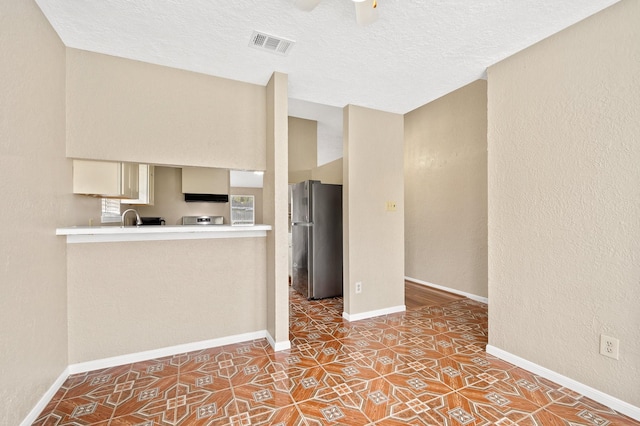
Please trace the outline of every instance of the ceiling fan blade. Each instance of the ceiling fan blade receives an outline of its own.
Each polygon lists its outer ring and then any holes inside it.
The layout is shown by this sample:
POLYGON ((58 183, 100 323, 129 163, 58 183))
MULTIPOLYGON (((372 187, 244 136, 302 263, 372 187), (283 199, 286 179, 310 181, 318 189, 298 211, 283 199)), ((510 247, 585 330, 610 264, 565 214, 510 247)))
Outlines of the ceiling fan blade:
POLYGON ((353 0, 355 6, 356 14, 356 21, 358 25, 365 26, 370 24, 378 19, 377 2, 376 0, 353 0))
POLYGON ((296 7, 301 10, 306 11, 310 11, 314 9, 321 1, 322 0, 294 0, 293 2, 295 7, 296 7))

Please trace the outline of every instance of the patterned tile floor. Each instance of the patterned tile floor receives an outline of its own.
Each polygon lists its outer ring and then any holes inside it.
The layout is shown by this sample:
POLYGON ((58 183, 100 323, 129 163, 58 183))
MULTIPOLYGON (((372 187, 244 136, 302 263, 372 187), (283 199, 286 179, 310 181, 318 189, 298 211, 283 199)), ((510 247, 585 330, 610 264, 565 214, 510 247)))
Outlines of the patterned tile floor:
POLYGON ((290 314, 292 350, 274 353, 265 340, 258 340, 70 376, 33 425, 97 425, 104 426, 145 425, 481 425, 565 425, 569 426, 640 425, 635 421, 572 391, 485 353, 487 338, 487 305, 465 299, 351 323, 342 320, 342 302, 340 298, 308 302, 292 291, 290 314))

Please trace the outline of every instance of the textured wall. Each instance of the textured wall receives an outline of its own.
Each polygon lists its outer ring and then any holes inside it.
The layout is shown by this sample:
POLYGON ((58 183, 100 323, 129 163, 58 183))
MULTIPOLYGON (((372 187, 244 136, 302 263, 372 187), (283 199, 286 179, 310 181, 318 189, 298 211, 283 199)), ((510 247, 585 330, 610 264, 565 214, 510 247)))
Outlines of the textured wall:
POLYGON ((404 305, 404 201, 403 178, 403 116, 355 106, 346 106, 344 112, 345 116, 343 206, 344 238, 344 278, 345 312, 351 315, 387 308, 393 308, 404 305), (386 201, 396 201, 397 211, 386 211, 386 201), (362 293, 355 295, 355 284, 362 281, 362 293))
POLYGON ((266 87, 267 97, 267 142, 266 169, 263 180, 263 221, 273 227, 267 236, 267 330, 276 345, 289 345, 288 286, 288 189, 287 181, 288 163, 287 149, 288 143, 288 78, 286 74, 275 72, 266 87))
POLYGON ((341 158, 313 169, 311 173, 314 180, 319 180, 324 183, 333 184, 343 184, 343 159, 341 158))
POLYGON ((266 249, 265 238, 233 238, 224 239, 72 244, 68 245, 69 364, 76 363, 233 335, 264 330, 266 326, 266 249))
POLYGON ((624 0, 615 5, 490 68, 488 72, 489 224, 489 334, 490 344, 639 407, 638 379, 640 375, 640 166, 640 1, 624 0), (599 336, 602 332, 620 339, 620 359, 616 361, 599 355, 599 336))
POLYGON ((288 150, 288 156, 289 172, 308 171, 317 166, 317 129, 318 125, 317 121, 303 119, 292 117, 288 117, 288 133, 289 137, 288 150))
POLYGON ((55 236, 55 228, 69 223, 73 214, 83 216, 82 205, 76 205, 71 194, 71 162, 65 158, 65 48, 33 1, 4 0, 0 4, 0 195, 2 201, 2 220, 0 226, 0 349, 0 425, 18 425, 67 366, 66 245, 63 238, 55 236))
POLYGON ((266 120, 264 87, 199 74, 75 49, 67 49, 67 156, 73 157, 172 165, 189 165, 254 170, 265 170, 265 138, 266 120))
POLYGON ((487 296, 487 97, 487 82, 479 80, 405 115, 405 276, 483 297, 487 296))
POLYGON ((311 170, 306 170, 308 171, 289 172, 288 175, 288 182, 291 183, 296 183, 311 179, 312 179, 312 174, 311 170))

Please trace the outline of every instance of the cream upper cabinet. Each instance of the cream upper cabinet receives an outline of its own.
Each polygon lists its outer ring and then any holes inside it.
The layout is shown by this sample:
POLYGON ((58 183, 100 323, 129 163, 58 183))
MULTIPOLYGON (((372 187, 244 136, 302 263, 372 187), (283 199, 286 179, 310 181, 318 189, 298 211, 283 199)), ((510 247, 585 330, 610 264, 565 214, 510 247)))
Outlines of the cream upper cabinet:
POLYGON ((182 193, 205 194, 229 194, 229 171, 226 169, 213 168, 195 167, 182 167, 182 193))
POLYGON ((132 163, 113 162, 82 160, 73 160, 73 193, 78 194, 93 195, 111 198, 123 198, 134 199, 138 198, 138 187, 139 169, 138 164, 132 163))
POLYGON ((120 204, 154 205, 154 180, 155 166, 146 164, 138 164, 139 171, 138 178, 138 199, 122 199, 120 204))

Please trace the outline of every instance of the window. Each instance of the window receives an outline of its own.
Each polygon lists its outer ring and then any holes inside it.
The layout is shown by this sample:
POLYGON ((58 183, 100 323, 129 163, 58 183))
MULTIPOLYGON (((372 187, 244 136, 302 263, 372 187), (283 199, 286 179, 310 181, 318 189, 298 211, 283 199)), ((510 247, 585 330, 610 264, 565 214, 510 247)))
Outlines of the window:
POLYGON ((230 195, 231 205, 231 225, 254 225, 254 195, 230 195))
POLYGON ((120 204, 120 199, 102 198, 102 204, 101 223, 115 223, 121 221, 120 204))

